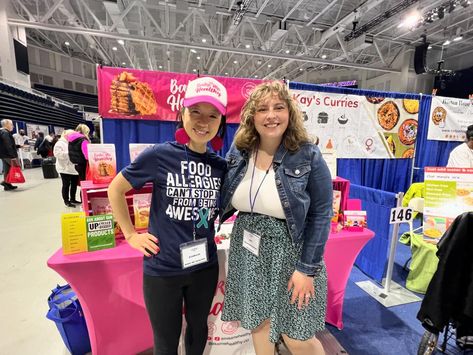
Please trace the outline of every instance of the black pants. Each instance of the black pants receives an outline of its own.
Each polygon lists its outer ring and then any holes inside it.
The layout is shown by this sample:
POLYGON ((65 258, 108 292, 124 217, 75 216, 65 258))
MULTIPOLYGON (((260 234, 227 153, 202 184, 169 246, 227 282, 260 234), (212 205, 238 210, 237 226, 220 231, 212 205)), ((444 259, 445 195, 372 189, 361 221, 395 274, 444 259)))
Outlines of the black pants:
POLYGON ((11 167, 11 160, 13 159, 8 158, 4 158, 2 159, 3 167, 3 179, 4 181, 9 172, 11 167))
POLYGON ((76 200, 76 195, 79 176, 77 175, 65 174, 61 173, 60 175, 62 180, 62 196, 65 203, 67 203, 71 201, 76 200))
POLYGON ((76 163, 75 168, 79 175, 79 180, 77 181, 82 181, 86 180, 86 174, 87 164, 81 165, 83 164, 77 164, 76 163))
POLYGON ((182 313, 184 301, 187 326, 185 338, 186 355, 202 355, 207 341, 208 333, 207 319, 210 310, 218 279, 218 264, 208 268, 194 272, 188 275, 167 277, 159 277, 144 275, 143 285, 145 302, 154 333, 154 355, 177 355, 178 348, 182 325, 182 313))

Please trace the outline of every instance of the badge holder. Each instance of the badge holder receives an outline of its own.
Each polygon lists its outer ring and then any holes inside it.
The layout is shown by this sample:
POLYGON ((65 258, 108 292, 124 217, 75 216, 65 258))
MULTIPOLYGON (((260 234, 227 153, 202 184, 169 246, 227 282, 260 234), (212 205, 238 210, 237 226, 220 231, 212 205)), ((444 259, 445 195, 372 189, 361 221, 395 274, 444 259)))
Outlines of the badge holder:
POLYGON ((181 260, 182 268, 184 269, 207 262, 208 262, 208 248, 207 239, 203 238, 180 244, 180 248, 181 260))

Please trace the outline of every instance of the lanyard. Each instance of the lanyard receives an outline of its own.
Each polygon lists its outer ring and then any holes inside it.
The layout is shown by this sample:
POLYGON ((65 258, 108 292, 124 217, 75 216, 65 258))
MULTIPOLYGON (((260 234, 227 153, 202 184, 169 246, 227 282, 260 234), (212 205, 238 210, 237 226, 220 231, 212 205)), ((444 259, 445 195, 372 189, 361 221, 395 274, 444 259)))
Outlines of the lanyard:
POLYGON ((190 181, 189 164, 189 159, 186 145, 184 145, 187 163, 187 170, 186 168, 187 173, 186 176, 187 182, 189 186, 189 197, 191 201, 192 211, 192 215, 191 217, 193 229, 193 239, 195 242, 196 238, 196 223, 194 217, 194 213, 195 207, 192 190, 192 185, 190 181))
POLYGON ((254 198, 252 200, 252 194, 254 177, 257 159, 258 152, 258 148, 256 151, 254 163, 250 185, 249 195, 250 209, 252 215, 254 213, 253 212, 257 196, 263 183, 265 180, 273 163, 274 156, 269 166, 266 171, 264 176, 259 185, 256 191, 254 198))

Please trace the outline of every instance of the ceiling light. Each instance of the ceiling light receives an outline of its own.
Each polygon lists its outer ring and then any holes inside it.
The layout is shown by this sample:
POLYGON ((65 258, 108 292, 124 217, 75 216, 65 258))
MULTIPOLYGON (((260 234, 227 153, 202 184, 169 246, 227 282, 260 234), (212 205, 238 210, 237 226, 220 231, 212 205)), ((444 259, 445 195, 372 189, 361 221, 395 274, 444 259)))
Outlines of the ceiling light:
POLYGON ((248 49, 252 47, 251 46, 250 44, 246 44, 245 47, 246 48, 248 49))
POLYGON ((432 46, 430 44, 427 48, 428 50, 432 49, 432 46))
POLYGON ((202 42, 205 43, 206 43, 207 40, 204 38, 202 38, 202 42))
POLYGON ((261 60, 258 60, 257 63, 257 65, 261 65, 262 64, 261 60))
POLYGON ((116 41, 119 43, 117 44, 124 45, 125 44, 124 40, 120 39, 116 41))
POLYGON ((464 38, 462 37, 464 36, 460 35, 456 37, 452 40, 456 42, 461 40, 464 38))
POLYGON ((115 47, 112 47, 112 49, 113 51, 117 51, 117 47, 113 46, 115 47))
POLYGON ((327 58, 327 54, 326 56, 325 54, 321 56, 322 59, 326 59, 327 58))
POLYGON ((418 13, 416 12, 407 16, 398 26, 398 28, 403 27, 413 27, 419 21, 420 17, 418 13))
POLYGON ((225 72, 225 75, 228 75, 228 72, 225 72))
POLYGON ((197 56, 196 59, 199 60, 202 58, 199 56, 197 56))
POLYGON ((450 40, 446 40, 443 44, 443 46, 446 46, 450 44, 452 42, 450 40))
POLYGON ((268 64, 268 68, 271 68, 273 66, 270 64, 268 64))
POLYGON ((303 68, 299 68, 299 71, 303 71, 304 69, 303 68))
POLYGON ((126 64, 126 62, 122 62, 122 65, 125 66, 126 64))
POLYGON ((190 49, 190 52, 194 53, 194 54, 198 52, 194 49, 190 49))
POLYGON ((255 78, 258 78, 258 75, 254 75, 255 78))
POLYGON ((238 64, 238 61, 236 60, 233 61, 234 64, 238 64))
POLYGON ((197 69, 193 69, 193 72, 197 72, 197 69))
POLYGON ((164 67, 161 65, 159 65, 158 68, 161 69, 164 67))
POLYGON ((285 53, 288 54, 290 53, 290 50, 286 50, 285 53))
POLYGON ((67 46, 71 45, 70 44, 67 40, 64 44, 67 46))

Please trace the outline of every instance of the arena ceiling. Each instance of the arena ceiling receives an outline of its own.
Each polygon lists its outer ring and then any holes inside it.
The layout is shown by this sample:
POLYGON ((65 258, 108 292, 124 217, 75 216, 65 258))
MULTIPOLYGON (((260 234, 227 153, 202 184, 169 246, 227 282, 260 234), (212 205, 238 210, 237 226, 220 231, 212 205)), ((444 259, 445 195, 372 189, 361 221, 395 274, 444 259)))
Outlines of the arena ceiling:
POLYGON ((324 71, 347 67, 380 72, 400 72, 400 68, 392 65, 404 51, 422 43, 424 34, 433 51, 440 52, 443 59, 454 58, 463 55, 473 55, 473 7, 468 0, 423 0, 274 0, 197 0, 193 1, 179 0, 125 0, 109 1, 87 0, 10 0, 9 24, 27 27, 27 43, 95 63, 144 69, 232 76, 236 77, 283 78, 293 80, 307 71, 324 71))

